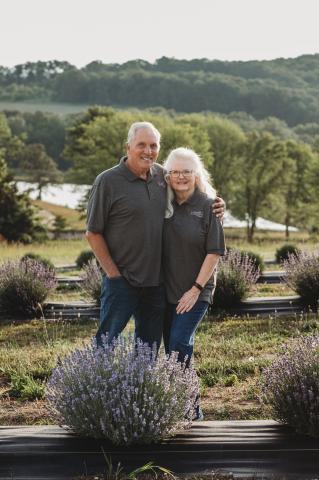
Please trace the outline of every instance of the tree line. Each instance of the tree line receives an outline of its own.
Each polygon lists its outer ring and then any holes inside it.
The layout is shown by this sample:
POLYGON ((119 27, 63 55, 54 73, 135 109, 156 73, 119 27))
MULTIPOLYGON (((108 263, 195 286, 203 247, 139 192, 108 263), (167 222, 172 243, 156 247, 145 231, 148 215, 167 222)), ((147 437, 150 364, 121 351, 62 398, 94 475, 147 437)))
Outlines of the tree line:
POLYGON ((291 127, 301 124, 319 122, 319 54, 302 56, 295 59, 279 59, 270 61, 228 62, 207 59, 181 60, 163 57, 152 63, 141 60, 130 61, 122 64, 104 64, 96 60, 80 69, 66 62, 57 61, 28 63, 18 65, 13 68, 0 67, 0 99, 4 100, 47 99, 66 102, 143 108, 152 107, 162 107, 184 113, 211 111, 226 114, 233 112, 245 112, 259 120, 271 115, 285 121, 291 127))
MULTIPOLYGON (((289 136, 290 129, 286 130, 284 125, 276 119, 268 119, 256 125, 260 128, 250 128, 257 123, 248 116, 241 116, 240 122, 209 113, 203 114, 175 114, 163 111, 116 110, 109 107, 92 107, 83 114, 68 118, 61 129, 56 129, 61 135, 61 145, 56 151, 68 167, 63 174, 64 180, 81 184, 91 184, 100 172, 117 164, 125 149, 125 137, 130 123, 140 120, 149 120, 163 133, 159 161, 163 161, 171 149, 180 146, 188 146, 201 155, 212 177, 214 185, 226 201, 233 214, 247 221, 247 238, 253 242, 257 216, 263 216, 287 225, 294 225, 316 231, 319 218, 319 144, 309 145, 299 140, 297 133, 289 136)), ((54 160, 48 153, 54 130, 49 127, 57 122, 54 114, 25 114, 14 112, 14 114, 0 115, 0 149, 3 169, 7 172, 7 167, 16 173, 22 172, 38 183, 39 190, 47 184, 62 181, 62 173, 54 160)), ((4 184, 13 184, 6 174, 0 183, 0 192, 5 190, 4 184)), ((7 208, 3 200, 3 212, 7 208)))

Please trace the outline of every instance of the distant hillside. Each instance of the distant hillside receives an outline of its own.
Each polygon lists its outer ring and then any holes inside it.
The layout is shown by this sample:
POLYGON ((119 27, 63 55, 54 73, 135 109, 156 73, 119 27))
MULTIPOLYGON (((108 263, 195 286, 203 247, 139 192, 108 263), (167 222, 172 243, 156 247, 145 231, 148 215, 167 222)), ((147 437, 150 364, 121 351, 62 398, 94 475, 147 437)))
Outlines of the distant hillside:
POLYGON ((57 61, 30 63, 18 65, 12 69, 0 66, 0 100, 5 101, 35 100, 40 101, 67 102, 77 104, 94 104, 144 108, 159 106, 179 112, 188 112, 211 111, 227 114, 238 111, 246 112, 258 119, 274 116, 285 121, 290 126, 301 124, 319 122, 319 54, 302 56, 292 59, 278 59, 269 61, 227 62, 215 60, 197 59, 189 61, 163 57, 152 63, 141 60, 130 61, 123 64, 104 64, 96 60, 80 70, 66 62, 57 61))

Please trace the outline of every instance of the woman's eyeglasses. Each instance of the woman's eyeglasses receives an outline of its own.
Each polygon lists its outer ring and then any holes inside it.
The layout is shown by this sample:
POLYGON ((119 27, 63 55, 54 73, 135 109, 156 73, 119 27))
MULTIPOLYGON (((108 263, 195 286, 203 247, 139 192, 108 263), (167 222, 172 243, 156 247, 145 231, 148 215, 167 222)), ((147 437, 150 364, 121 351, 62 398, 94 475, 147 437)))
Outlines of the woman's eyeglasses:
POLYGON ((194 170, 181 170, 183 171, 176 170, 172 170, 168 172, 171 177, 174 178, 178 178, 181 176, 185 177, 183 178, 187 178, 191 177, 194 172, 192 171, 194 170))

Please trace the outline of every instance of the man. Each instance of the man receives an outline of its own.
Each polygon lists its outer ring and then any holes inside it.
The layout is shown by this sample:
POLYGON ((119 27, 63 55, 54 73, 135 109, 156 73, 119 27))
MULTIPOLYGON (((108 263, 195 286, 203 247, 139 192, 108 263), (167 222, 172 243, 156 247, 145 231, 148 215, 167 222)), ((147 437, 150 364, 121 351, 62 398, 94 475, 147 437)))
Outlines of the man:
MULTIPOLYGON (((129 130, 126 148, 127 156, 121 159, 120 163, 114 167, 101 173, 96 179, 92 188, 88 205, 87 231, 86 235, 92 249, 100 264, 103 271, 101 298, 100 325, 96 337, 98 346, 102 343, 101 335, 108 333, 109 342, 124 329, 132 315, 135 320, 135 336, 152 346, 155 341, 159 348, 162 335, 165 306, 165 295, 161 277, 162 233, 166 203, 166 185, 163 168, 156 162, 160 148, 160 133, 150 122, 137 122, 132 124, 129 130)), ((219 214, 223 213, 223 202, 220 198, 213 209, 219 214)))

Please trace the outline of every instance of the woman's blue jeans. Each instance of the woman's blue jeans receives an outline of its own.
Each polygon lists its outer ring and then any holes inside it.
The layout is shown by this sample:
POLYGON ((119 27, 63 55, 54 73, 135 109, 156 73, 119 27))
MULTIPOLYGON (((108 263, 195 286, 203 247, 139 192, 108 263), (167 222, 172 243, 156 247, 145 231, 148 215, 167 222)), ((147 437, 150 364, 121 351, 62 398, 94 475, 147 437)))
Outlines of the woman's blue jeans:
POLYGON ((177 314, 176 311, 177 304, 168 304, 166 311, 164 323, 164 340, 165 350, 167 354, 171 353, 173 351, 178 351, 178 360, 182 362, 185 358, 187 356, 186 364, 189 365, 191 359, 193 354, 195 333, 198 326, 208 309, 209 303, 204 301, 197 301, 190 311, 182 314, 177 314))

